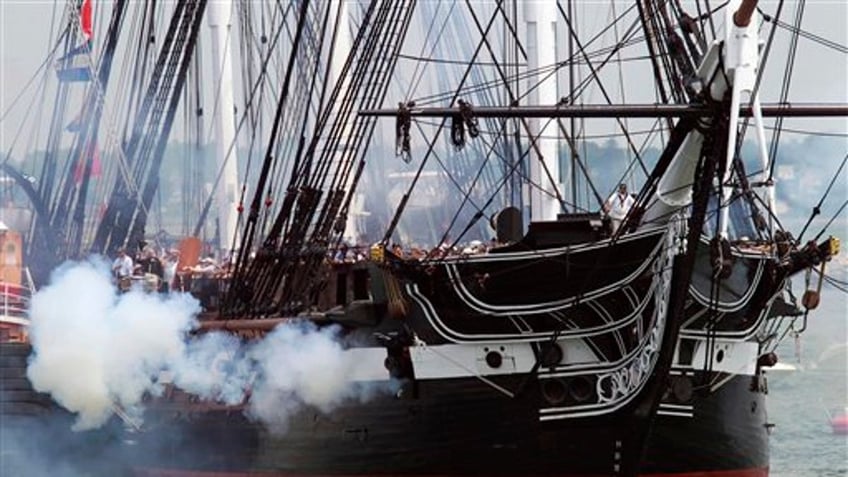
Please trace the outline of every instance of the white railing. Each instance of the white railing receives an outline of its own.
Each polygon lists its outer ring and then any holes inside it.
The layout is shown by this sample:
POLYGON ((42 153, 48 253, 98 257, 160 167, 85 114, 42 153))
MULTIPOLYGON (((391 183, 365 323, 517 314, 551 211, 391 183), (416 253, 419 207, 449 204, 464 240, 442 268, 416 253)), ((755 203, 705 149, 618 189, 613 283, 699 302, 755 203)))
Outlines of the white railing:
POLYGON ((0 316, 0 341, 27 341, 27 329, 30 323, 28 315, 30 299, 35 291, 29 270, 23 269, 25 284, 22 285, 0 281, 0 316))

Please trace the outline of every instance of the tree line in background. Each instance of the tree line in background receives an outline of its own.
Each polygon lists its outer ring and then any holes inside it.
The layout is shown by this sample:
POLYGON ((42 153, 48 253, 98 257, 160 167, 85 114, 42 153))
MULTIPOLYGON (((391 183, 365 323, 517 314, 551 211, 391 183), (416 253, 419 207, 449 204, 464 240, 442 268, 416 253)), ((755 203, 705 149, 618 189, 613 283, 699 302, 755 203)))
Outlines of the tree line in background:
MULTIPOLYGON (((777 184, 778 209, 783 225, 795 233, 801 229, 834 177, 848 149, 848 138, 839 136, 806 136, 802 139, 783 141, 773 175, 777 184)), ((199 147, 173 141, 167 148, 161 170, 160 189, 152 206, 149 234, 164 232, 173 238, 192 234, 204 204, 211 194, 218 171, 212 146, 199 147)), ((605 199, 621 181, 636 187, 645 179, 640 166, 633 164, 633 153, 617 141, 609 139, 604 141, 586 141, 581 147, 580 156, 598 193, 605 199)), ((821 213, 813 224, 821 226, 831 219, 848 196, 848 171, 843 170, 821 207, 821 213)), ((359 190, 367 195, 369 191, 381 196, 375 200, 366 200, 369 209, 382 207, 386 210, 369 210, 375 223, 390 217, 396 204, 387 203, 384 187, 367 184, 359 190)), ((369 165, 384 173, 414 171, 417 167, 414 156, 410 165, 390 155, 373 152, 369 165)), ((13 158, 10 162, 35 183, 44 160, 44 152, 33 152, 20 159, 13 158)), ((578 187, 576 193, 579 207, 595 211, 599 208, 582 172, 578 170, 578 187)), ((12 181, 4 180, 2 192, 3 203, 27 208, 29 200, 12 181)), ((255 183, 260 158, 255 155, 250 161, 248 151, 239 151, 241 181, 248 175, 247 183, 255 183)), ((759 173, 755 142, 748 141, 742 146, 749 174, 759 173)), ((645 167, 651 168, 662 151, 651 147, 640 154, 645 167)), ((570 174, 571 160, 567 151, 561 150, 560 157, 563 175, 570 174)), ((212 239, 215 233, 214 218, 209 217, 203 230, 204 239, 212 239)), ((836 230, 848 235, 848 221, 844 212, 836 219, 836 230)), ((254 192, 247 189, 244 193, 244 202, 249 203, 254 192)), ((565 194, 570 200, 572 192, 566 189, 565 194)), ((7 161, 6 155, 0 154, 0 159, 7 161)), ((447 183, 442 187, 454 187, 447 183)))

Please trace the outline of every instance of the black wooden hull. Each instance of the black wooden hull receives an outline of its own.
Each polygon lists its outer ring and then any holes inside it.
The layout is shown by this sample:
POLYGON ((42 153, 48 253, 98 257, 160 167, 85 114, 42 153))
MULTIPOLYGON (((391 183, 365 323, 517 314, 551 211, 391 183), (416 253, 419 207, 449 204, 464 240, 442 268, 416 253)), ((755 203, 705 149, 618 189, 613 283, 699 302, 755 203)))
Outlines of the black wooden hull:
MULTIPOLYGON (((284 434, 274 435, 235 412, 203 412, 140 436, 133 447, 135 475, 159 476, 312 475, 386 476, 493 475, 532 476, 614 476, 627 440, 624 416, 545 422, 538 421, 535 395, 514 399, 493 396, 479 381, 454 381, 432 384, 433 397, 409 401, 394 398, 342 408, 328 417, 308 411, 298 415, 284 434)), ((751 377, 737 376, 726 383, 717 392, 693 398, 691 416, 659 414, 642 460, 640 475, 750 477, 767 475, 768 451, 763 393, 751 388, 751 377)))
POLYGON ((630 476, 627 462, 639 462, 639 475, 735 477, 767 476, 768 448, 763 391, 756 380, 759 348, 752 336, 766 318, 776 284, 762 278, 763 260, 754 256, 737 260, 732 277, 717 293, 721 328, 704 337, 709 315, 700 301, 704 280, 693 282, 675 332, 678 351, 660 345, 666 335, 675 257, 679 249, 673 232, 636 234, 611 251, 600 246, 549 251, 555 259, 536 270, 520 267, 525 256, 502 259, 524 279, 508 291, 508 274, 473 288, 480 273, 495 273, 491 257, 448 264, 428 277, 415 276, 415 270, 400 270, 412 311, 405 321, 385 317, 372 326, 351 326, 352 347, 373 357, 369 380, 400 383, 400 391, 379 394, 366 401, 347 402, 327 413, 305 407, 287 419, 282 430, 249 419, 242 407, 200 402, 178 392, 148 401, 143 430, 126 433, 119 451, 113 451, 131 475, 184 476, 442 476, 453 475, 532 476, 630 476), (595 263, 607 255, 643 257, 642 262, 615 260, 593 290, 579 289, 571 265, 595 263), (674 355, 667 391, 659 388, 658 357, 674 355), (571 283, 562 294, 537 289, 535 283, 571 283), (549 363, 544 346, 559 345, 560 353, 549 363), (543 294, 525 302, 528 286, 543 294), (396 341, 382 342, 380 338, 401 330, 396 341))
MULTIPOLYGON (((537 288, 540 279, 567 285, 574 264, 595 262, 609 251, 602 248, 588 249, 588 257, 570 250, 551 253, 557 258, 538 270, 521 267, 521 255, 507 265, 522 279, 500 278, 474 289, 477 275, 494 272, 484 260, 449 264, 406 287, 413 306, 406 323, 445 362, 428 358, 428 347, 401 344, 411 354, 409 386, 397 395, 384 395, 368 402, 348 404, 328 414, 306 409, 293 417, 284 433, 274 434, 264 425, 252 422, 238 410, 161 402, 149 418, 154 432, 140 433, 132 450, 135 474, 151 476, 300 475, 389 476, 505 475, 516 476, 624 476, 627 453, 638 452, 639 476, 762 477, 768 474, 768 446, 763 392, 751 383, 756 373, 752 366, 738 376, 721 371, 732 359, 752 365, 757 353, 741 335, 726 348, 729 357, 709 372, 698 371, 696 352, 676 357, 668 392, 661 398, 646 442, 634 430, 646 424, 636 417, 643 408, 657 402, 657 396, 649 391, 666 317, 673 250, 669 236, 643 234, 621 244, 617 255, 646 257, 642 263, 614 260, 620 267, 598 279, 595 295, 571 286, 562 288, 578 300, 537 288), (539 342, 527 338, 535 334, 548 338, 563 315, 579 321, 557 336, 564 352, 559 361, 532 370, 539 342), (693 383, 721 383, 705 391, 685 392, 693 383), (546 295, 524 303, 528 287, 546 295), (498 366, 486 366, 493 350, 499 354, 498 366), (671 385, 688 380, 683 392, 671 385), (572 356, 581 341, 588 344, 572 356), (515 327, 518 315, 524 328, 515 327)), ((726 296, 742 295, 745 306, 726 308, 725 317, 742 336, 755 327, 768 301, 755 297, 773 294, 772 284, 759 280, 759 261, 739 260, 737 279, 726 296)), ((692 299, 681 318, 697 331, 702 307, 692 299)), ((694 333, 688 339, 694 351, 707 342, 694 333)), ((696 282, 688 295, 698 293, 696 282)))
POLYGON ((741 475, 766 475, 769 463, 768 428, 767 424, 765 394, 757 382, 758 378, 747 376, 735 376, 710 395, 693 398, 692 417, 670 415, 673 411, 661 413, 650 437, 646 453, 643 457, 643 467, 648 472, 679 474, 702 472, 737 472, 741 475))

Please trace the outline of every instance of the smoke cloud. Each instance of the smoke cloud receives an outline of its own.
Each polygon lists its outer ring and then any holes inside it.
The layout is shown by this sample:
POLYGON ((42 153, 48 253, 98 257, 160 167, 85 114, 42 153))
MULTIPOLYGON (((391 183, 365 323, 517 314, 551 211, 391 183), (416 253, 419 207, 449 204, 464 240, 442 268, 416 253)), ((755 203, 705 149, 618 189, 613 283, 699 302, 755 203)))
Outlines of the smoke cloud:
POLYGON ((235 336, 219 332, 194 335, 190 332, 198 326, 199 303, 188 294, 158 295, 135 290, 120 295, 111 280, 108 264, 96 257, 84 262, 67 263, 53 273, 50 284, 34 295, 31 306, 31 339, 33 350, 28 369, 28 376, 35 390, 48 393, 61 405, 77 415, 74 430, 92 429, 103 425, 115 414, 130 416, 137 424, 143 416, 145 396, 160 396, 168 383, 204 399, 234 405, 247 401, 247 416, 265 423, 272 429, 284 430, 290 414, 306 404, 327 413, 346 399, 367 399, 376 392, 389 391, 388 381, 369 386, 353 383, 347 379, 358 363, 346 356, 336 327, 319 328, 307 321, 296 321, 279 326, 257 342, 244 342, 235 336))
POLYGON ((345 378, 352 370, 352 363, 345 359, 342 348, 336 340, 336 329, 330 327, 320 331, 308 321, 294 326, 278 327, 250 351, 251 358, 257 363, 259 372, 263 378, 257 382, 252 391, 250 414, 261 421, 272 424, 275 429, 284 428, 288 416, 302 404, 309 404, 325 412, 329 411, 342 401, 358 392, 345 378), (303 359, 305 355, 316 359, 303 359))

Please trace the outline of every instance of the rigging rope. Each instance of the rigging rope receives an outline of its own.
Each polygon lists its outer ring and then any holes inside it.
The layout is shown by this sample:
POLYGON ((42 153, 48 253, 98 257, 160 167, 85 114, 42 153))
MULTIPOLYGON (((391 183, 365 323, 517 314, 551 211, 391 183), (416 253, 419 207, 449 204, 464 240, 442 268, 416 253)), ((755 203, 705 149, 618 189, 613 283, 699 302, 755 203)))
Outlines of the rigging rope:
POLYGON ((848 282, 834 278, 831 274, 824 276, 824 280, 839 291, 844 292, 842 293, 848 294, 848 282))
MULTIPOLYGON (((424 68, 421 61, 416 62, 415 70, 412 73, 407 90, 404 97, 408 101, 413 90, 417 89, 420 83, 424 79, 425 73, 424 68)), ((418 57, 422 57, 425 49, 431 36, 433 29, 436 24, 436 19, 441 8, 444 2, 436 2, 436 9, 432 16, 433 20, 431 20, 424 38, 421 44, 421 52, 418 57)), ((453 1, 439 29, 438 33, 433 36, 436 38, 443 38, 444 31, 448 25, 453 11, 456 6, 457 2, 453 1)), ((434 42, 427 59, 431 59, 435 53, 438 43, 434 42)), ((402 58, 404 55, 398 55, 398 58, 402 58)))
MULTIPOLYGON (((608 104, 612 104, 612 100, 598 75, 599 70, 594 67, 586 56, 585 48, 577 37, 573 29, 570 21, 559 3, 557 4, 560 14, 566 23, 570 34, 584 58, 591 72, 591 76, 597 83, 604 97, 608 104)), ((616 118, 618 124, 625 136, 626 142, 634 154, 636 159, 641 167, 644 174, 648 177, 649 173, 642 159, 631 138, 627 132, 626 127, 621 118, 616 118)), ((627 36, 631 35, 636 30, 633 26, 627 34, 627 36)), ((602 68, 607 62, 603 61, 599 68, 602 68)), ((613 57, 611 53, 608 58, 613 57)))
MULTIPOLYGON (((783 82, 781 87, 780 100, 781 103, 786 103, 788 98, 790 84, 795 62, 799 37, 797 33, 791 36, 788 57, 785 67, 783 82)), ((776 119, 774 132, 769 149, 769 155, 770 169, 768 177, 769 181, 773 180, 781 129, 783 122, 783 116, 776 119)), ((796 25, 800 28, 804 10, 805 0, 801 0, 796 7, 796 14, 795 19, 796 25)))
POLYGON ((827 223, 823 226, 820 232, 814 237, 813 241, 818 241, 824 234, 828 230, 830 226, 848 205, 848 199, 842 203, 842 204, 827 223))
POLYGON ((63 40, 70 32, 70 26, 68 24, 57 39, 53 49, 49 51, 43 62, 37 67, 35 71, 15 98, 14 98, 0 118, 0 122, 6 119, 8 115, 14 108, 19 100, 24 96, 26 92, 36 79, 40 77, 40 73, 47 65, 52 63, 53 59, 63 40))
MULTIPOLYGON (((223 165, 229 160, 237 144, 236 138, 244 125, 252 108, 257 92, 264 81, 265 73, 271 58, 274 47, 279 39, 283 30, 281 27, 273 37, 271 45, 262 63, 259 76, 253 84, 249 94, 247 103, 236 127, 234 139, 230 142, 221 167, 219 167, 212 185, 213 190, 217 189, 223 176, 224 169, 223 165)), ((209 211, 212 205, 213 197, 210 195, 206 200, 196 224, 192 235, 198 236, 204 224, 209 211)), ((256 133, 254 129, 251 139, 251 150, 256 133)), ((262 103, 262 98, 263 90, 258 98, 258 102, 262 103)), ((248 171, 252 154, 248 155, 248 171)), ((244 202, 244 196, 242 193, 240 203, 244 202)))
POLYGON ((848 154, 846 154, 836 172, 822 196, 817 205, 813 207, 811 214, 798 236, 797 241, 800 243, 804 234, 814 218, 820 214, 822 205, 829 194, 833 186, 838 178, 843 178, 840 174, 848 159, 848 154))
POLYGON ((762 16, 764 21, 773 23, 776 26, 778 26, 795 35, 803 37, 813 42, 841 53, 848 54, 848 46, 843 45, 818 35, 814 34, 802 29, 797 25, 791 25, 781 21, 780 21, 778 16, 773 17, 765 13, 758 7, 757 9, 762 16))

